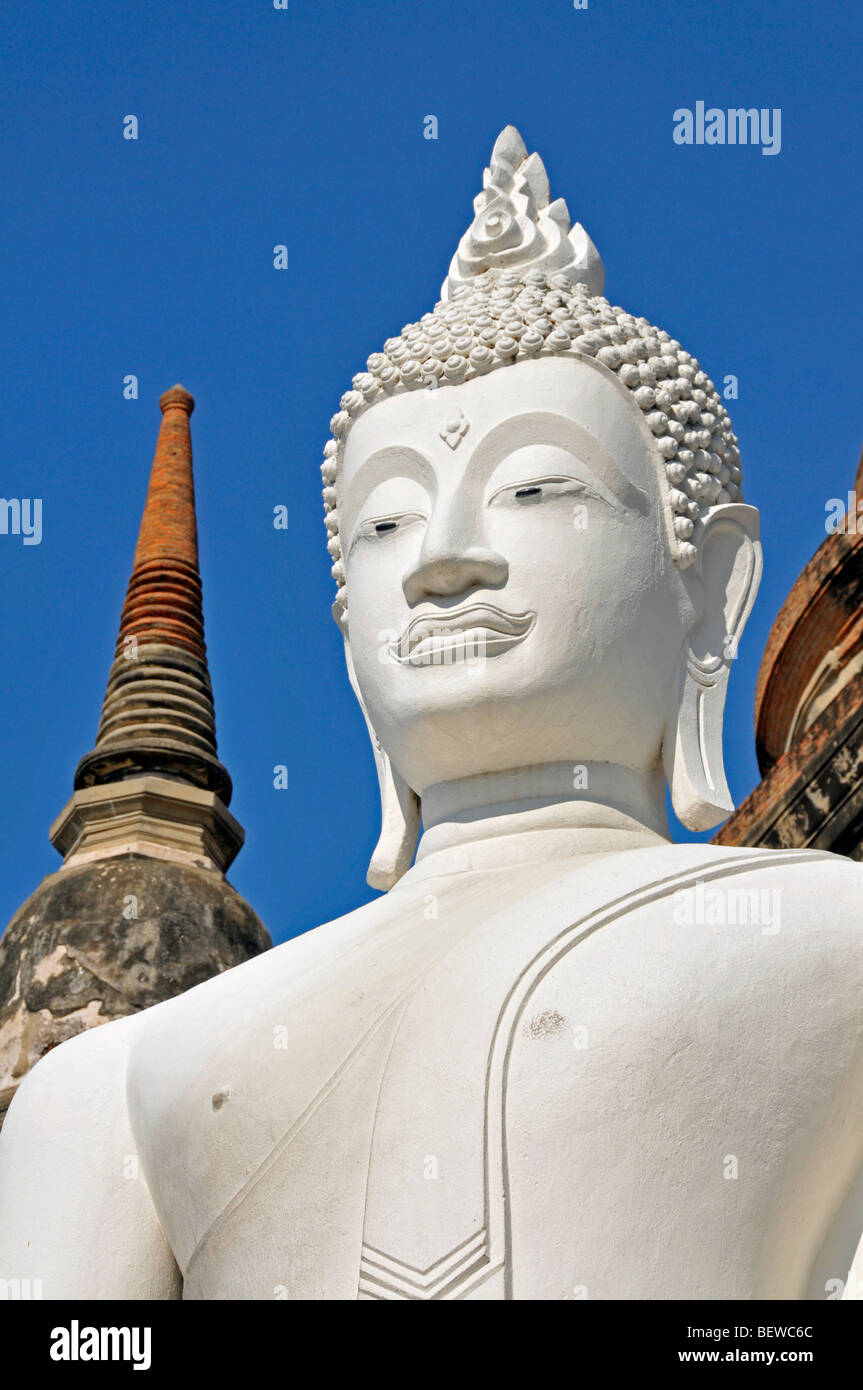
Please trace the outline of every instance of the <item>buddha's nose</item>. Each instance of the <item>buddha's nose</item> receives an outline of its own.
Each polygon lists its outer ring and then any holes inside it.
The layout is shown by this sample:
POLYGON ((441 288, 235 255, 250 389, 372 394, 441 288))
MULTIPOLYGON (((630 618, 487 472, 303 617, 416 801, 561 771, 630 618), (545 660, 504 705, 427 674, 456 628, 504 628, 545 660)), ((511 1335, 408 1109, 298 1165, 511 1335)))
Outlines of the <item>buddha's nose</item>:
POLYGON ((472 534, 474 527, 463 527, 461 522, 467 511, 455 502, 445 518, 431 518, 417 562, 402 577, 403 590, 408 603, 413 605, 428 597, 453 597, 480 588, 500 588, 507 582, 509 565, 501 554, 483 543, 483 537, 472 534))

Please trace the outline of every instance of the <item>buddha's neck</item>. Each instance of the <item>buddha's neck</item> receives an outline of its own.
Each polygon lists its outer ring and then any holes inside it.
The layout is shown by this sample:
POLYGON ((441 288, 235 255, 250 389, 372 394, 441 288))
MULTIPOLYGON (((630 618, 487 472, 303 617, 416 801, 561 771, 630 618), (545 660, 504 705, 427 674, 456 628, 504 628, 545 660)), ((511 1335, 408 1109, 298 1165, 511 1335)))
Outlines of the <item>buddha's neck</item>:
POLYGON ((427 788, 422 799, 424 829, 411 877, 484 868, 514 867, 521 863, 607 853, 665 843, 670 839, 664 807, 664 780, 660 769, 646 775, 612 764, 573 764, 568 762, 538 765, 459 779, 427 788))

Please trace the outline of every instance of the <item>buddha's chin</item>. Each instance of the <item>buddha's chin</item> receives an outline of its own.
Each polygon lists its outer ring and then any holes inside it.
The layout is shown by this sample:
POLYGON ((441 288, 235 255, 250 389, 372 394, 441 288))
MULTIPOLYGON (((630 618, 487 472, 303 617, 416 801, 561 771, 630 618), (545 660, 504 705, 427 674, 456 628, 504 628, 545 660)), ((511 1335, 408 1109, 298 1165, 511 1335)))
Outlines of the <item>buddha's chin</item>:
POLYGON ((530 660, 529 643, 518 637, 470 632, 456 637, 434 637, 416 644, 389 677, 378 684, 377 699, 371 703, 386 705, 386 723, 396 728, 405 728, 417 723, 445 724, 451 721, 472 723, 476 737, 478 719, 494 718, 495 714, 534 697, 544 682, 541 664, 530 660))
POLYGON ((421 793, 425 787, 467 777, 569 759, 572 752, 574 730, 581 730, 591 747, 596 742, 602 760, 605 739, 603 703, 584 691, 584 702, 576 691, 569 689, 561 700, 561 687, 534 681, 532 688, 516 688, 509 681, 503 688, 489 679, 464 684, 446 680, 443 672, 421 667, 415 674, 423 678, 408 698, 388 707, 386 715, 374 724, 395 767, 413 789, 421 793))

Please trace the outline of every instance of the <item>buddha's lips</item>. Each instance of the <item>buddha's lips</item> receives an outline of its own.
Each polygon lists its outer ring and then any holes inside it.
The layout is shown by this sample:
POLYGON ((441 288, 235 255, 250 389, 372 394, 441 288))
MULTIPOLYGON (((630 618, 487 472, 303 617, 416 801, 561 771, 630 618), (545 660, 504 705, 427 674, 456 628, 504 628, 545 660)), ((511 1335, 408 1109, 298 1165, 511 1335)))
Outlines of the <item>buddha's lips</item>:
POLYGON ((423 643, 448 645, 460 636, 470 633, 481 651, 489 653, 507 650, 525 637, 534 624, 536 616, 534 612, 508 613, 491 604, 481 603, 442 613, 420 615, 411 621, 399 641, 390 648, 399 661, 409 661, 423 643))

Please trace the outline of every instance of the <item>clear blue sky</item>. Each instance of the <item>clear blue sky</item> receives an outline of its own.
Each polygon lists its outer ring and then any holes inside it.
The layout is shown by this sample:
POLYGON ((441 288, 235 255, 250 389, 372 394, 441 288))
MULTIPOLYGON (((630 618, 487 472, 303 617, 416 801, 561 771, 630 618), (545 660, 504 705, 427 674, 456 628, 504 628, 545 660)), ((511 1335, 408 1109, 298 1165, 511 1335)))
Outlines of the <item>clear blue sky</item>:
POLYGON ((268 0, 131 0, 5 7, 0 22, 2 353, 2 494, 44 499, 42 545, 0 535, 2 593, 0 919, 5 921, 59 860, 46 832, 69 795, 76 760, 92 747, 159 424, 158 394, 179 380, 197 397, 193 428, 206 625, 222 756, 235 781, 234 809, 248 840, 230 876, 279 941, 371 897, 363 876, 377 828, 377 791, 363 725, 343 672, 321 516, 319 461, 330 415, 369 352, 433 305, 497 132, 511 121, 546 161, 553 189, 589 231, 605 260, 608 296, 678 336, 715 380, 736 374, 740 400, 729 405, 741 445, 747 498, 761 507, 767 572, 731 685, 725 744, 732 790, 740 800, 757 781, 751 699, 769 625, 795 577, 824 537, 825 501, 851 487, 863 430, 860 378, 860 16, 849 0, 691 0, 649 5, 637 0, 500 3, 294 0, 281 12, 268 0), (719 107, 782 108, 782 152, 674 144, 672 114, 701 100, 719 107), (276 503, 290 507, 288 534, 271 527, 276 503), (273 269, 273 245, 289 246, 289 270, 273 269), (140 399, 123 400, 125 374, 139 376, 140 399), (124 115, 139 117, 139 140, 122 139, 124 115), (289 766, 289 790, 274 791, 272 768, 289 766), (439 140, 423 139, 425 115, 438 116, 439 140))

